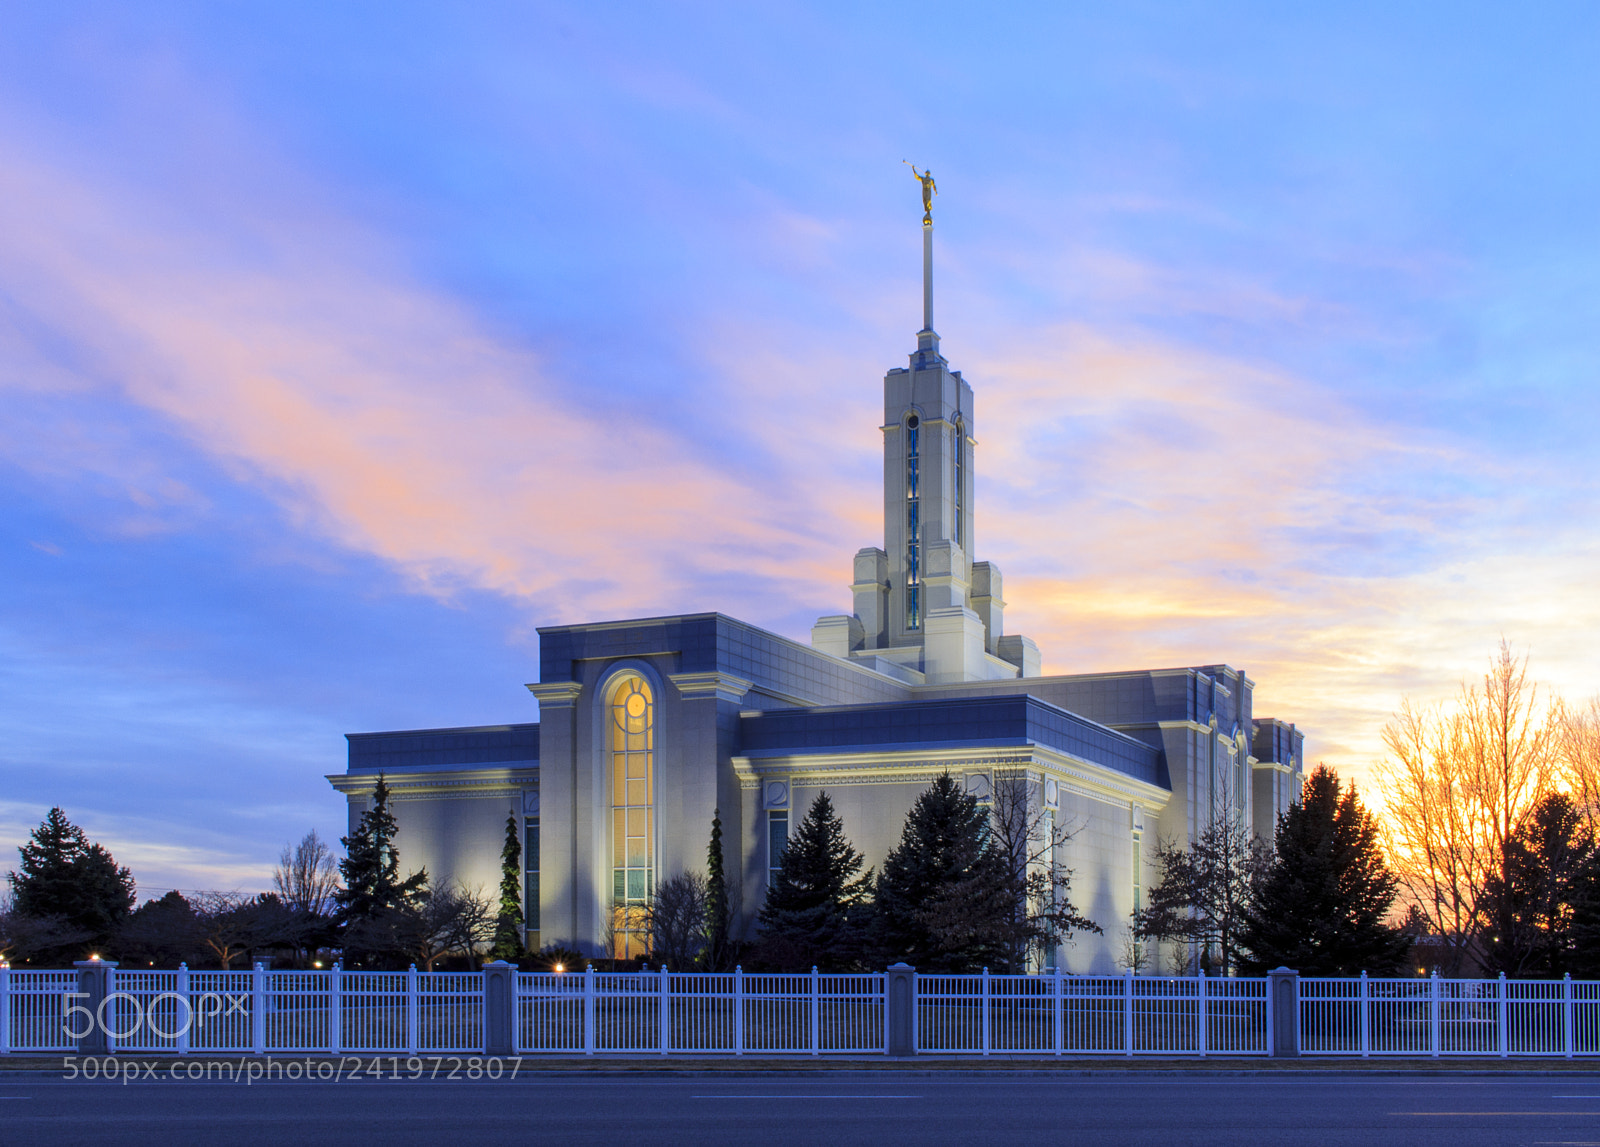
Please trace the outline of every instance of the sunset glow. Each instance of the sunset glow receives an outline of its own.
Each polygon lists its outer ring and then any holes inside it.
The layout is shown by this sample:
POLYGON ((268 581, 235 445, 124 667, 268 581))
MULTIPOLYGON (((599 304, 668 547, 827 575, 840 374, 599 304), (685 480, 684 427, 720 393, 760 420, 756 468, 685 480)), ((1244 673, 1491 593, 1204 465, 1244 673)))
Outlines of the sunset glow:
POLYGON ((312 827, 337 841, 345 807, 322 777, 343 768, 344 732, 536 720, 537 626, 716 609, 804 641, 816 616, 848 610, 850 556, 879 540, 881 376, 913 349, 920 318, 920 205, 903 156, 939 172, 938 333, 977 396, 977 551, 1005 569, 1006 627, 1036 639, 1048 674, 1226 662, 1252 675, 1258 714, 1298 721, 1308 754, 1367 788, 1385 723, 1402 702, 1448 699, 1506 638, 1545 685, 1579 703, 1600 692, 1600 507, 1596 476, 1600 142, 1591 106, 1598 9, 1348 5, 1318 16, 1253 5, 993 13, 822 4, 730 19, 727 9, 564 5, 369 10, 287 3, 249 8, 37 6, 9 15, 0 50, 0 473, 7 527, 0 601, 0 873, 49 807, 57 804, 152 888, 265 888, 279 849, 312 827))

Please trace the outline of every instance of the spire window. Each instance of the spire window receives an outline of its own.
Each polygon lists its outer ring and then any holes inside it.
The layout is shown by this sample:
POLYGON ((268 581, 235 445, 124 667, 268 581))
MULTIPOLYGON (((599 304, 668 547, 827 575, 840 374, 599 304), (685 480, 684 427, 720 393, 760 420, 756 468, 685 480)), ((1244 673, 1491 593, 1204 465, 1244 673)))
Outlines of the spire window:
POLYGON ((964 502, 966 435, 962 421, 958 418, 953 429, 954 443, 954 499, 954 541, 966 550, 963 527, 964 511, 964 502))
POLYGON ((920 600, 920 561, 919 418, 913 413, 906 419, 906 531, 907 543, 906 566, 906 630, 920 630, 921 615, 920 600))

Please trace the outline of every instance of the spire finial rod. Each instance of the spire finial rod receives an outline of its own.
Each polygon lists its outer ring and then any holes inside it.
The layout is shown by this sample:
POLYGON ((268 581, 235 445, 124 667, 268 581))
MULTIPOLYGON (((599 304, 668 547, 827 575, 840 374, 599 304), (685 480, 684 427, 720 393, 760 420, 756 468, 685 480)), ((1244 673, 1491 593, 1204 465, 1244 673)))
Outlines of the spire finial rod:
POLYGON ((924 211, 923 222, 923 293, 924 311, 923 332, 933 332, 932 243, 933 226, 931 215, 931 200, 937 193, 937 188, 930 169, 919 172, 915 165, 903 160, 911 169, 914 176, 921 185, 921 194, 924 211))

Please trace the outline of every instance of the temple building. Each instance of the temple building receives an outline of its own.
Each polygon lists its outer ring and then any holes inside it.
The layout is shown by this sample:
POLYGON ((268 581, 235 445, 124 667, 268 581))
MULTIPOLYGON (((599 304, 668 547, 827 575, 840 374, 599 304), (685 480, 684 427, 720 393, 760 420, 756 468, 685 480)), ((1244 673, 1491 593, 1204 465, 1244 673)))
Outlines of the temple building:
POLYGON ((820 789, 828 791, 853 843, 875 867, 895 845, 913 799, 945 771, 982 799, 1000 778, 1024 779, 1029 802, 1072 834, 1054 862, 1071 870, 1073 905, 1105 929, 1040 958, 1075 972, 1119 971, 1127 957, 1129 917, 1155 875, 1150 862, 1158 840, 1186 842, 1230 808, 1269 841, 1277 817, 1300 792, 1304 739, 1294 725, 1253 713, 1253 680, 1228 664, 1045 677, 1034 641, 1005 631, 1002 571, 976 556, 976 409, 973 388, 944 358, 932 319, 932 222, 924 212, 924 321, 907 364, 883 378, 883 542, 856 553, 851 572, 852 613, 819 618, 806 645, 718 612, 540 628, 538 723, 349 734, 347 770, 328 779, 347 800, 353 829, 383 774, 392 794, 402 868, 490 890, 497 886, 508 809, 522 822, 529 947, 559 945, 595 954, 641 955, 643 938, 628 929, 626 907, 646 902, 655 883, 684 870, 703 871, 712 817, 720 809, 728 867, 744 928, 751 929, 789 832, 820 789))

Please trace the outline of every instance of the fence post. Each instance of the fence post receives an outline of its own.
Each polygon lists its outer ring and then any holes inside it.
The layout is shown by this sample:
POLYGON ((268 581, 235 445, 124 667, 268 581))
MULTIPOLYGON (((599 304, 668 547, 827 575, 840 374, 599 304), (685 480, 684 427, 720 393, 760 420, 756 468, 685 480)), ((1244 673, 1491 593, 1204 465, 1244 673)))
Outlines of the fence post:
POLYGON ((981 1023, 982 1029, 982 1055, 986 1056, 990 1055, 990 979, 989 969, 984 967, 982 973, 981 1023))
POLYGON ((1197 1035, 1198 1053, 1199 1057, 1205 1057, 1207 1049, 1206 979, 1204 968, 1200 967, 1196 978, 1197 990, 1197 1035))
POLYGON ((743 980, 742 965, 736 965, 734 977, 734 1051, 736 1056, 742 1056, 744 1052, 744 1033, 743 980))
POLYGON ((407 1038, 406 1049, 410 1055, 415 1055, 419 1048, 420 994, 419 976, 416 966, 413 962, 409 967, 406 976, 406 1022, 407 1038))
POLYGON ((256 961, 251 970, 251 1048, 254 1055, 263 1055, 266 1050, 266 971, 261 962, 256 961))
POLYGON ((1497 1003, 1497 1027, 1498 1049, 1499 1055, 1503 1058, 1508 1056, 1507 1006, 1506 993, 1507 984, 1505 974, 1502 970, 1498 978, 1497 1003))
POLYGON ((811 971, 810 980, 810 1029, 809 1033, 811 1054, 816 1057, 820 1052, 819 1042, 819 1005, 820 1001, 819 992, 819 977, 818 968, 814 965, 811 971))
POLYGON ((182 1055, 188 1054, 191 1049, 191 1033, 192 1023, 195 1013, 190 995, 190 977, 186 962, 181 962, 176 975, 176 996, 183 1001, 185 1009, 185 1021, 176 1034, 176 1053, 182 1055))
POLYGON ((10 965, 0 958, 0 1054, 7 1054, 10 1049, 9 1037, 10 1029, 10 965))
POLYGON ((1359 1041, 1361 1058, 1370 1058, 1370 991, 1368 975, 1365 970, 1361 973, 1359 990, 1360 994, 1359 1011, 1360 1033, 1359 1041))
POLYGON ((664 962, 659 969, 659 994, 658 1007, 660 1055, 667 1056, 670 1050, 671 1015, 671 1005, 669 971, 664 962))
MULTIPOLYGON (((111 992, 110 977, 118 963, 96 959, 76 961, 73 966, 78 969, 78 993, 88 997, 85 1005, 93 1019, 84 1035, 74 1037, 79 1054, 104 1054, 110 1050, 106 1030, 100 1021, 104 1001, 111 992)), ((69 1035, 72 1029, 66 1028, 69 1035)))
POLYGON ((1302 1053, 1302 1045, 1300 995, 1300 977, 1298 971, 1282 966, 1268 972, 1270 1001, 1269 1020, 1271 1041, 1268 1053, 1274 1058, 1299 1057, 1302 1053))
POLYGON ((1572 980, 1570 973, 1565 973, 1563 979, 1564 1048, 1564 1056, 1569 1059, 1574 1057, 1574 1001, 1572 980))
POLYGON ((1440 1056, 1442 1039, 1441 988, 1436 965, 1431 972, 1430 980, 1430 1055, 1435 1058, 1440 1056))
POLYGON ((1055 969, 1053 988, 1054 993, 1053 1008, 1053 1047, 1055 1056, 1060 1056, 1063 1050, 1064 1036, 1064 1021, 1063 1016, 1064 1008, 1062 972, 1059 964, 1055 969))
POLYGON ((591 1057, 595 1052, 596 1039, 595 1024, 596 1000, 595 995, 595 973, 592 963, 588 963, 584 975, 583 1020, 584 1042, 584 1054, 591 1057))
POLYGON ((329 1051, 331 1055, 341 1054, 343 1044, 342 1031, 342 1001, 343 973, 341 962, 335 961, 329 973, 329 1006, 328 1017, 329 1051))
POLYGON ((913 1056, 917 1053, 915 1025, 916 1008, 914 967, 902 962, 888 966, 885 976, 885 1023, 886 1055, 893 1057, 913 1056))
POLYGON ((516 991, 516 966, 502 960, 493 960, 483 964, 483 1034, 485 1055, 491 1057, 510 1057, 514 1055, 518 1021, 516 991))
POLYGON ((1124 1029, 1125 1055, 1131 1057, 1134 1052, 1133 970, 1130 968, 1125 971, 1124 980, 1124 1029))

